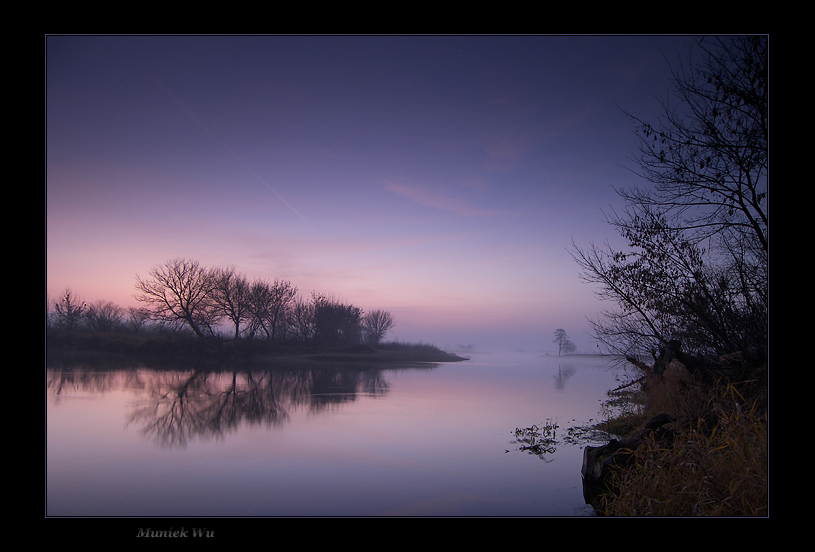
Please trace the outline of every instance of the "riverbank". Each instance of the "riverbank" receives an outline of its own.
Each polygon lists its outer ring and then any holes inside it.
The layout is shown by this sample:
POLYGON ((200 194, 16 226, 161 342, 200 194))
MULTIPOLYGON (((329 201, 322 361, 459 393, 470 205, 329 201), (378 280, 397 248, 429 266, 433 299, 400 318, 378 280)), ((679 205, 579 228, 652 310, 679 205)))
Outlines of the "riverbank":
POLYGON ((431 363, 448 362, 462 362, 470 359, 446 352, 432 345, 401 343, 385 343, 377 346, 362 345, 322 351, 300 355, 309 360, 333 362, 427 362, 431 363))
POLYGON ((254 363, 284 363, 288 365, 318 362, 323 363, 434 363, 466 361, 470 359, 444 351, 433 345, 392 342, 382 343, 374 346, 358 345, 343 347, 317 347, 312 345, 288 342, 271 342, 264 340, 201 339, 184 335, 165 333, 144 336, 120 333, 74 332, 52 332, 46 332, 46 355, 113 355, 138 358, 154 362, 176 362, 217 363, 241 361, 250 361, 254 363))
POLYGON ((601 486, 591 502, 598 514, 609 516, 653 516, 668 517, 689 516, 766 517, 768 513, 768 414, 766 394, 755 392, 755 382, 745 381, 730 382, 721 381, 711 385, 701 385, 686 373, 664 375, 648 374, 625 389, 628 396, 623 400, 618 393, 609 392, 610 401, 630 401, 628 407, 618 408, 617 414, 597 426, 620 438, 611 441, 607 447, 586 447, 583 470, 587 469, 593 448, 605 449, 599 458, 608 467, 601 486), (666 421, 657 431, 646 431, 647 427, 660 417, 666 421))

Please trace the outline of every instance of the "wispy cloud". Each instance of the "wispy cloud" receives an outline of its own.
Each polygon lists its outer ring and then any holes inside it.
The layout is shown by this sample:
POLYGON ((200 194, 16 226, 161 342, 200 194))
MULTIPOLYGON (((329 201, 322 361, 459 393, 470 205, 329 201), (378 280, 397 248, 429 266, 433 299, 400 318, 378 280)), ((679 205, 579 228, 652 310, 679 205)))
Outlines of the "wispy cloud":
POLYGON ((502 211, 487 209, 483 209, 472 205, 466 198, 441 194, 435 191, 420 187, 404 185, 392 182, 387 182, 386 186, 388 190, 415 203, 443 211, 468 216, 473 216, 482 217, 500 215, 502 211))

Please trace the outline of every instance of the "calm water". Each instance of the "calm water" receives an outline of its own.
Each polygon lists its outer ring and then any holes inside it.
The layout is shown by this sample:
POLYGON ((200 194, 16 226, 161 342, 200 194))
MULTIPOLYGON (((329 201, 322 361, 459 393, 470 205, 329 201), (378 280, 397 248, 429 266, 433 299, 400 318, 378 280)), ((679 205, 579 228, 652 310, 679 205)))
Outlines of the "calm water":
POLYGON ((213 372, 155 370, 148 366, 125 368, 82 364, 47 367, 47 402, 46 516, 581 516, 593 513, 583 500, 580 472, 583 445, 564 441, 568 427, 597 419, 607 391, 617 385, 617 371, 599 357, 547 357, 534 354, 480 354, 467 362, 398 368, 352 367, 345 369, 327 366, 316 369, 259 369, 213 372), (559 424, 555 449, 542 457, 521 450, 514 429, 549 423, 559 424))

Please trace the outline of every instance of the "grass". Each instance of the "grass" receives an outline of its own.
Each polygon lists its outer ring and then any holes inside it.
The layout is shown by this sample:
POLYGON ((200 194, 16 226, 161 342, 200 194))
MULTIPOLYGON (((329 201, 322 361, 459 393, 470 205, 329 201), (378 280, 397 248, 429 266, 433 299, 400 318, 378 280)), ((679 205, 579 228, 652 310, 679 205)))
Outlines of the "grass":
POLYGON ((636 451, 634 465, 613 470, 611 484, 614 491, 605 495, 603 513, 612 516, 768 516, 768 416, 762 400, 744 398, 736 384, 720 385, 711 389, 700 387, 687 377, 677 378, 648 378, 644 383, 644 403, 638 412, 627 412, 618 418, 607 422, 619 431, 605 430, 620 435, 625 428, 641 428, 641 422, 658 412, 666 412, 678 418, 675 436, 669 445, 646 438, 636 451))

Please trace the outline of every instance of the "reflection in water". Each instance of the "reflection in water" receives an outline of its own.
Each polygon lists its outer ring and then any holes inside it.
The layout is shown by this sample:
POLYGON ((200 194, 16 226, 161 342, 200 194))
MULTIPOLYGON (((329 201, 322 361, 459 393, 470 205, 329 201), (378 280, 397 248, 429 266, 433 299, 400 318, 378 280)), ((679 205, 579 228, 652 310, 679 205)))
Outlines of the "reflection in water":
POLYGON ((397 515, 502 516, 583 515, 585 504, 580 473, 584 435, 573 433, 571 426, 596 416, 598 402, 618 383, 616 372, 607 370, 607 359, 541 357, 533 353, 502 353, 482 356, 468 363, 402 366, 366 363, 349 366, 327 363, 227 364, 216 367, 190 362, 169 366, 152 362, 111 364, 111 357, 72 362, 47 355, 47 514, 55 516, 372 516, 397 515))
POLYGON ((574 375, 576 370, 575 367, 569 365, 565 365, 558 363, 558 373, 554 376, 555 380, 555 384, 557 389, 561 390, 565 389, 566 383, 570 377, 574 375))
MULTIPOLYGON (((75 365, 55 362, 47 369, 47 393, 56 401, 67 395, 77 393, 103 393, 125 389, 135 397, 128 422, 139 427, 141 433, 164 447, 185 447, 192 439, 219 439, 243 425, 277 426, 286 422, 294 410, 303 409, 313 412, 339 408, 345 403, 354 402, 361 395, 381 397, 387 394, 389 386, 379 368, 366 366, 312 364, 287 368, 271 366, 224 370, 198 369, 176 370, 158 370, 142 367, 108 369, 98 368, 86 363, 75 365)), ((436 364, 403 365, 409 369, 434 369, 436 364)))

